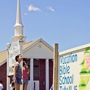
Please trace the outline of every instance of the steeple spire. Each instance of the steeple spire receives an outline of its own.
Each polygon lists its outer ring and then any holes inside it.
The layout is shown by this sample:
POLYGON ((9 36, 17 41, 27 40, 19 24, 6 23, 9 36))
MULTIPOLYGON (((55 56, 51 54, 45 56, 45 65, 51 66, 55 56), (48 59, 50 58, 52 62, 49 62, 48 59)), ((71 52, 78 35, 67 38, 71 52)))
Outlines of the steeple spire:
POLYGON ((21 17, 20 4, 20 0, 17 0, 17 11, 16 20, 16 24, 22 24, 21 17))
POLYGON ((23 27, 21 19, 21 15, 20 6, 20 0, 17 0, 17 9, 16 20, 16 24, 14 25, 15 31, 15 36, 23 35, 23 27))
POLYGON ((23 36, 23 32, 23 27, 21 19, 21 15, 20 6, 20 0, 17 0, 17 7, 16 20, 16 24, 14 25, 15 33, 15 34, 12 38, 13 43, 14 41, 18 41, 20 39, 20 35, 21 37, 22 35, 23 37, 23 41, 26 42, 26 37, 24 36, 23 36))

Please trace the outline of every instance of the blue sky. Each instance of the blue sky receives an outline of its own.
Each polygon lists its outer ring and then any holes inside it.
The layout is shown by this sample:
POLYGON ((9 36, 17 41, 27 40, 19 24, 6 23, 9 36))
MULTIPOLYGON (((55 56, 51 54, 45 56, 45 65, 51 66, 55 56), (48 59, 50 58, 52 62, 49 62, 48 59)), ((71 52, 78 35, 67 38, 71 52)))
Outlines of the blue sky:
MULTIPOLYGON (((21 12, 22 22, 24 26, 24 35, 27 36, 27 42, 41 38, 43 39, 52 46, 55 44, 53 43, 58 43, 59 45, 59 51, 61 51, 76 47, 82 45, 90 43, 90 0, 21 0, 21 12)), ((16 16, 17 0, 1 0, 0 5, 0 51, 6 49, 6 45, 7 43, 11 43, 11 37, 14 36, 14 27, 16 20, 16 16)))

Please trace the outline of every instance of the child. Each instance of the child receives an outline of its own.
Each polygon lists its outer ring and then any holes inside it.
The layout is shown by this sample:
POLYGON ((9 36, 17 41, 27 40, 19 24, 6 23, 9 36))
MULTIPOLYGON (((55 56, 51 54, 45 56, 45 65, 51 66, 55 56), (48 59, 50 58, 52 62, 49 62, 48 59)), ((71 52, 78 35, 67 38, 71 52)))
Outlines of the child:
POLYGON ((28 77, 27 74, 29 73, 27 64, 24 62, 23 63, 23 90, 27 90, 28 81, 28 77))
POLYGON ((15 88, 16 90, 20 90, 20 85, 23 83, 21 82, 22 76, 22 69, 20 63, 22 60, 23 59, 21 54, 20 54, 15 57, 16 63, 14 67, 14 76, 15 88))
POLYGON ((86 55, 85 62, 85 66, 86 64, 87 69, 90 69, 90 55, 86 55))

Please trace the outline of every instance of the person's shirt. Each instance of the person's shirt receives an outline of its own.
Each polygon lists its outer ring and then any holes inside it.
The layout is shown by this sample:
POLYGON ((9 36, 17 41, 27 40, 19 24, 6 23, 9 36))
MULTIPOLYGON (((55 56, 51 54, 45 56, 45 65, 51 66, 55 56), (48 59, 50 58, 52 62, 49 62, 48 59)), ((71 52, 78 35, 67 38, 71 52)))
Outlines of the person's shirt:
POLYGON ((10 86, 10 90, 15 90, 15 88, 11 87, 10 86))
POLYGON ((13 90, 12 87, 11 83, 10 85, 10 89, 8 90, 13 90))
POLYGON ((2 90, 4 88, 2 84, 0 82, 0 90, 2 90))
POLYGON ((22 71, 21 66, 19 62, 16 62, 14 66, 17 66, 18 67, 16 73, 16 77, 18 78, 22 78, 22 71))
POLYGON ((28 72, 26 68, 23 67, 23 79, 28 78, 27 73, 28 72))

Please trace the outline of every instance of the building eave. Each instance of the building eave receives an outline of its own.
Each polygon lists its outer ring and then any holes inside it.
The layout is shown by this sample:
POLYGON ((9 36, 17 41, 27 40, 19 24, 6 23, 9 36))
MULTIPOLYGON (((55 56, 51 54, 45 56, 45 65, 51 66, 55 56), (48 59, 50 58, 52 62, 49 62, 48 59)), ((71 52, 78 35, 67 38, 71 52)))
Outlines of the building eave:
POLYGON ((5 60, 4 61, 0 63, 0 67, 1 66, 7 62, 7 59, 5 60))
POLYGON ((84 49, 88 47, 90 47, 90 43, 88 44, 87 44, 80 46, 70 49, 60 52, 59 55, 67 54, 68 53, 78 51, 84 49))
POLYGON ((49 49, 53 51, 53 47, 51 46, 41 38, 39 39, 31 45, 24 49, 23 52, 25 52, 29 49, 31 48, 38 43, 41 42, 46 45, 49 49))

